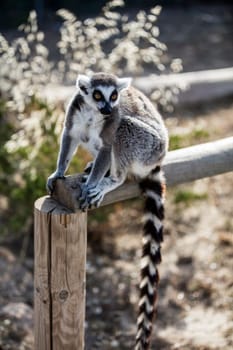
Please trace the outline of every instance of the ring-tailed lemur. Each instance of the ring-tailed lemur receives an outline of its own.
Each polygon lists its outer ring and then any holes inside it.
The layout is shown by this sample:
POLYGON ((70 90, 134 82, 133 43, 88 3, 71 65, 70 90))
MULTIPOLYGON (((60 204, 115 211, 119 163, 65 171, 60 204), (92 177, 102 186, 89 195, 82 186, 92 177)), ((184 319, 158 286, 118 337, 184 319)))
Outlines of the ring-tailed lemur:
POLYGON ((85 210, 90 207, 99 205, 105 194, 122 184, 128 175, 133 175, 138 181, 142 192, 146 198, 145 205, 143 246, 140 290, 139 313, 137 321, 137 330, 135 350, 144 350, 149 349, 159 277, 157 267, 161 260, 160 245, 163 239, 163 231, 162 221, 164 217, 164 202, 165 182, 160 166, 168 148, 168 134, 160 115, 146 96, 130 85, 131 80, 127 78, 118 78, 111 74, 97 73, 90 77, 83 75, 79 75, 77 81, 77 90, 70 103, 67 110, 56 171, 48 178, 47 187, 49 192, 53 191, 55 180, 63 176, 77 147, 80 143, 94 155, 94 162, 88 167, 89 171, 86 180, 82 185, 80 199, 80 209, 85 210))

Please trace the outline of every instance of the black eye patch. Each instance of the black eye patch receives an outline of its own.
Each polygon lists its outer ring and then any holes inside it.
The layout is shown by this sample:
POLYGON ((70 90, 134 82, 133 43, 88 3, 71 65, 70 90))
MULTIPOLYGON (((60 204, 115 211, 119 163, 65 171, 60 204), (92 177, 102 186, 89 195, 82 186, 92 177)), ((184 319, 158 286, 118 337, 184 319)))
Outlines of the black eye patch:
POLYGON ((104 97, 102 93, 98 90, 94 90, 93 95, 94 100, 98 102, 99 101, 103 101, 104 99, 104 97))
POLYGON ((118 93, 117 90, 114 90, 111 95, 110 98, 110 99, 112 102, 116 101, 118 97, 118 93))

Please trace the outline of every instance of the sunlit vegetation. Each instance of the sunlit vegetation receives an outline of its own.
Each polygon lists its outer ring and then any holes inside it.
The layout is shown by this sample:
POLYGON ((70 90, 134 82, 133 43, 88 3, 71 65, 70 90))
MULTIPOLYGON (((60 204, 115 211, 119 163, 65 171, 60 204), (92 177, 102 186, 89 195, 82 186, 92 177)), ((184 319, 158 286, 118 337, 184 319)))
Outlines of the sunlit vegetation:
MULTIPOLYGON (((159 40, 159 29, 156 23, 162 7, 156 6, 148 11, 139 11, 134 17, 125 15, 123 10, 124 2, 120 0, 113 0, 106 4, 99 16, 82 20, 78 19, 75 15, 64 9, 59 10, 57 14, 61 18, 60 37, 57 46, 60 56, 57 62, 52 62, 49 57, 49 50, 45 43, 45 35, 38 27, 36 11, 30 12, 27 23, 20 25, 18 38, 10 42, 0 34, 0 134, 1 147, 0 152, 0 187, 0 209, 2 213, 1 222, 1 233, 8 233, 9 231, 26 232, 31 224, 32 210, 34 200, 45 193, 45 184, 47 176, 55 169, 60 134, 64 117, 64 108, 59 105, 51 105, 40 97, 40 92, 47 86, 51 84, 74 84, 78 73, 86 73, 94 71, 110 71, 120 76, 125 75, 137 76, 151 72, 158 74, 165 72, 180 72, 182 68, 181 60, 175 59, 169 62, 163 58, 167 49, 166 45, 159 40)), ((174 102, 179 91, 179 87, 154 90, 151 96, 155 102, 165 107, 169 106, 174 102)), ((88 156, 82 152, 73 161, 69 171, 77 172, 82 170, 88 156)))

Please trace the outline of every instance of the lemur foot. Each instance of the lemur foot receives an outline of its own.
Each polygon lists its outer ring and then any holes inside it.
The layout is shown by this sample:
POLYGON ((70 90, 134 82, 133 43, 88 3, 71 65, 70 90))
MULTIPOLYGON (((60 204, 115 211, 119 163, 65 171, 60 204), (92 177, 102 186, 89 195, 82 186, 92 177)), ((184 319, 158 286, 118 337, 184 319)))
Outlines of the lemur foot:
POLYGON ((82 175, 81 182, 84 183, 86 182, 91 171, 93 167, 94 163, 95 162, 90 161, 92 162, 88 162, 84 170, 84 174, 82 175))
POLYGON ((102 201, 104 196, 104 194, 102 190, 100 188, 88 186, 87 184, 83 184, 81 190, 81 197, 79 198, 80 208, 81 210, 85 211, 93 207, 98 207, 102 201))
POLYGON ((56 173, 51 174, 47 180, 46 188, 48 193, 49 193, 51 196, 55 188, 55 184, 57 179, 64 179, 65 177, 65 176, 61 174, 54 172, 56 173))

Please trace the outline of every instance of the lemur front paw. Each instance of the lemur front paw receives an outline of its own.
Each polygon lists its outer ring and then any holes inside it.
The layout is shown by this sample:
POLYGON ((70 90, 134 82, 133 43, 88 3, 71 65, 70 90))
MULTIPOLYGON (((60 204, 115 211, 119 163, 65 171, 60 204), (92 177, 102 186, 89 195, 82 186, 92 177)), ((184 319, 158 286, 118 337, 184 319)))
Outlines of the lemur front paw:
POLYGON ((100 204, 104 196, 104 195, 103 191, 99 188, 97 187, 93 187, 89 185, 85 184, 84 183, 81 187, 81 195, 79 199, 80 206, 79 204, 79 206, 81 210, 85 211, 93 207, 98 207, 100 204))
POLYGON ((55 186, 56 180, 60 178, 61 179, 66 177, 62 174, 56 172, 52 174, 51 174, 47 180, 46 188, 48 193, 49 193, 51 196, 53 192, 55 188, 55 186))

